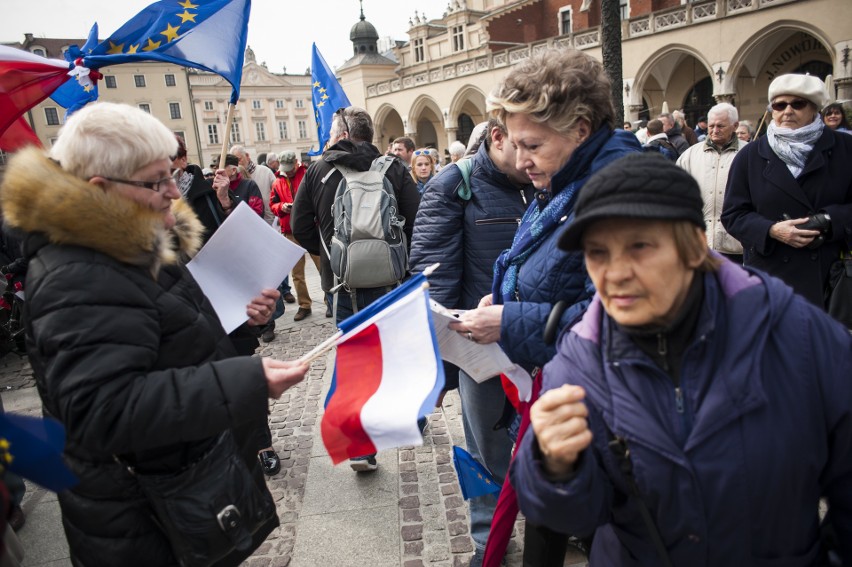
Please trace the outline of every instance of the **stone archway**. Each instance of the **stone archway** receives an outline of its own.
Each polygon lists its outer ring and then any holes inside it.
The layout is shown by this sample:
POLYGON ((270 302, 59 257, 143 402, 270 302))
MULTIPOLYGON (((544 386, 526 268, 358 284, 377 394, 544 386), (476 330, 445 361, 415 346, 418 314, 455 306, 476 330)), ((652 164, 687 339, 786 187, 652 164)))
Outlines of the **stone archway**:
POLYGON ((459 140, 466 144, 474 126, 478 123, 487 120, 485 94, 477 87, 470 85, 465 85, 454 96, 449 109, 447 120, 447 145, 454 141, 459 140))
POLYGON ((779 74, 810 71, 824 79, 826 74, 831 70, 835 55, 830 42, 822 33, 805 22, 791 21, 778 21, 757 32, 745 42, 733 57, 725 78, 729 91, 735 93, 735 102, 739 109, 741 118, 760 121, 768 103, 767 96, 769 84, 779 74))
POLYGON ((670 111, 674 110, 691 95, 697 85, 711 76, 712 68, 701 53, 689 46, 678 44, 672 44, 657 51, 639 68, 630 93, 630 108, 647 108, 648 115, 653 118, 662 111, 663 103, 667 103, 670 111))
POLYGON ((414 102, 408 114, 408 126, 406 134, 413 138, 417 147, 431 146, 437 148, 441 153, 447 146, 443 115, 437 103, 429 95, 420 95, 414 102))
POLYGON ((388 145, 395 139, 405 135, 405 130, 401 116, 395 108, 389 104, 384 104, 376 111, 374 121, 374 144, 376 144, 380 151, 384 152, 388 145))

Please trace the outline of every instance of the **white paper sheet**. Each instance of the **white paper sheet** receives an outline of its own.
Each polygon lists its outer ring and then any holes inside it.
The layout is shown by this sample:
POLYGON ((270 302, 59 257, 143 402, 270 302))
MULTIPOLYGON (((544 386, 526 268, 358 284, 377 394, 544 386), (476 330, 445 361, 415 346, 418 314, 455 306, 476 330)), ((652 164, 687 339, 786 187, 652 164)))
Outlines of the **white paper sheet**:
POLYGON ((277 288, 295 264, 305 254, 306 250, 291 242, 269 225, 242 201, 233 211, 205 245, 187 266, 214 308, 225 331, 229 333, 247 320, 246 306, 266 288, 277 288))
POLYGON ((433 318, 441 356, 445 360, 461 368, 478 383, 513 369, 515 365, 506 355, 497 343, 481 344, 469 340, 448 327, 449 323, 457 320, 458 311, 451 311, 432 300, 431 305, 433 318))

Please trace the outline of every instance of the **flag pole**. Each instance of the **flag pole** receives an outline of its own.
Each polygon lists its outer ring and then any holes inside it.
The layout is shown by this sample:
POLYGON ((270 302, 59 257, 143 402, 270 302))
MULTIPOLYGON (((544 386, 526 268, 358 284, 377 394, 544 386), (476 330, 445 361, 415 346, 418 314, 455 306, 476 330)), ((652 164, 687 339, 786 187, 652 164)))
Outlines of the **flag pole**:
MULTIPOLYGON (((338 330, 336 333, 318 345, 312 350, 301 357, 297 362, 305 363, 309 363, 320 357, 333 348, 335 348, 339 339, 344 335, 343 331, 338 330)), ((424 270, 424 273, 433 271, 440 264, 435 264, 424 270)), ((424 290, 429 288, 429 282, 424 282, 420 287, 424 290)))
POLYGON ((226 119, 225 130, 223 134, 223 140, 218 169, 224 169, 225 165, 225 160, 228 148, 227 144, 229 139, 231 124, 235 107, 235 103, 229 103, 228 111, 226 119))

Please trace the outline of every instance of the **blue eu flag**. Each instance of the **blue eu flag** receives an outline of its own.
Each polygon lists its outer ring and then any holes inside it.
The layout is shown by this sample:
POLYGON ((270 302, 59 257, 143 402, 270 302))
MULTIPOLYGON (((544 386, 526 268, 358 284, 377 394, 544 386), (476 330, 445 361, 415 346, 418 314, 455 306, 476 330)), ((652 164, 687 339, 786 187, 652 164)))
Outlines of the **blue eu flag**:
POLYGON ((487 469, 477 461, 465 450, 457 446, 453 446, 453 461, 457 474, 463 497, 466 500, 488 494, 499 493, 501 489, 501 484, 497 483, 493 477, 487 469))
POLYGON ((238 99, 247 37, 247 29, 251 4, 250 0, 161 0, 146 7, 107 39, 90 49, 78 49, 72 52, 71 57, 82 56, 85 68, 96 69, 110 65, 146 61, 166 62, 216 73, 226 79, 233 86, 231 103, 236 104, 238 99))
MULTIPOLYGON (((98 86, 94 83, 83 85, 76 80, 68 80, 51 94, 51 98, 58 104, 67 110, 68 116, 90 102, 97 100, 98 96, 98 86)), ((98 26, 96 22, 91 29, 87 40, 82 49, 75 45, 66 50, 65 57, 67 61, 72 62, 81 57, 86 53, 91 53, 98 43, 98 26)))
POLYGON ((338 109, 350 106, 349 100, 332 71, 327 64, 314 43, 312 49, 312 99, 319 140, 319 150, 309 152, 309 155, 318 155, 323 152, 330 137, 330 132, 333 116, 338 109))
POLYGON ((65 443, 65 430, 60 423, 49 418, 44 419, 0 412, 0 470, 7 469, 52 491, 59 492, 77 484, 78 480, 63 462, 62 455, 65 443))

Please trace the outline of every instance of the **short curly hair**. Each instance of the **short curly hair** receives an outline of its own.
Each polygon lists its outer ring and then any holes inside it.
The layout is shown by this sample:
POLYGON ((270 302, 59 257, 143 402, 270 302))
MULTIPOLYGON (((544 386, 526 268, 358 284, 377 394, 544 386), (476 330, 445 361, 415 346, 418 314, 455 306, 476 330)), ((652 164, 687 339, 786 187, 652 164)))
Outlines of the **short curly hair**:
POLYGON ((511 70, 500 85, 487 98, 487 109, 504 124, 509 114, 525 114, 534 122, 545 124, 563 135, 571 132, 577 126, 579 119, 588 121, 593 132, 603 127, 614 129, 615 115, 611 92, 611 82, 600 62, 588 55, 575 49, 547 49, 531 57, 511 70))

